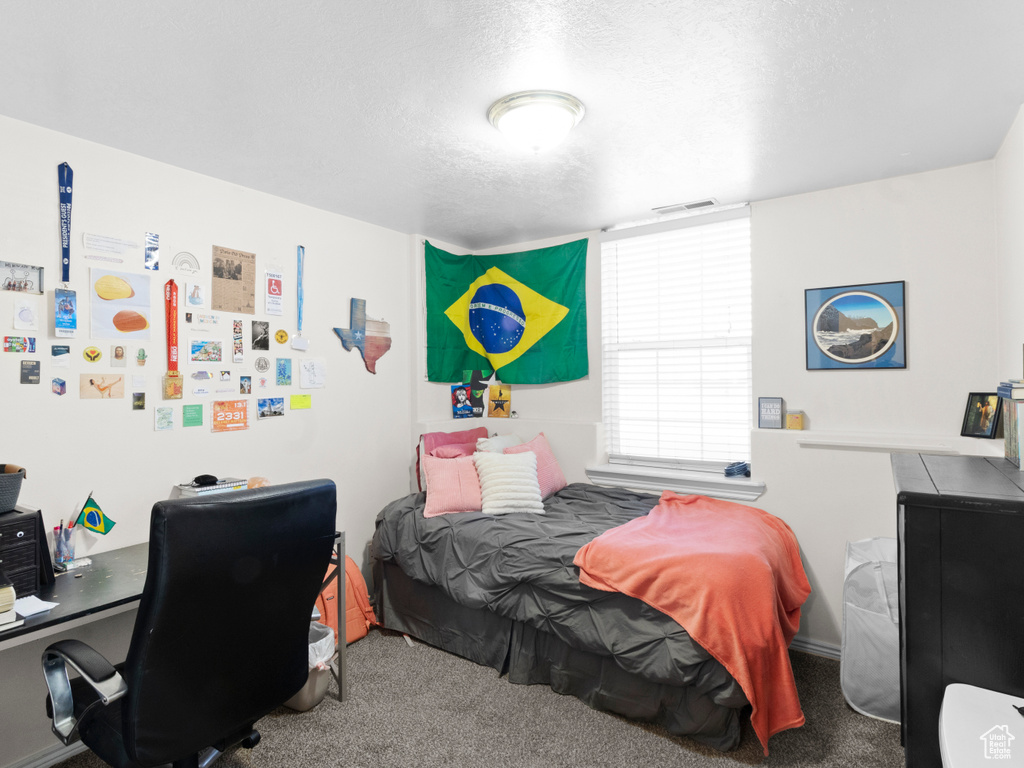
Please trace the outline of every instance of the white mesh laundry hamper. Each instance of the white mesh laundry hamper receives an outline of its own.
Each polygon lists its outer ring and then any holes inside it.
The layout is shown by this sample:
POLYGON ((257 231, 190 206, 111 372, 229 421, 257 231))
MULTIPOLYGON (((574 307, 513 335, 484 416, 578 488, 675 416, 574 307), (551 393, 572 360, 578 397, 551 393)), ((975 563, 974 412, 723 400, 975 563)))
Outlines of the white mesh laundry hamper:
POLYGON ((891 538, 874 538, 847 543, 843 599, 843 621, 841 663, 841 686, 845 699, 853 709, 865 715, 892 722, 900 722, 899 638, 897 559, 897 541, 891 538))

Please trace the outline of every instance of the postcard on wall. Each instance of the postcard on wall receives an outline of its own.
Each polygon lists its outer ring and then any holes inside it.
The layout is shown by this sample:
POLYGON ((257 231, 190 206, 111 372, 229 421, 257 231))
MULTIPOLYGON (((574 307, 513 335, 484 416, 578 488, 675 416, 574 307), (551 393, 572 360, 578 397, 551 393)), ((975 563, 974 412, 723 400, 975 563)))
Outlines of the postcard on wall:
POLYGON ((304 389, 317 388, 323 388, 326 383, 326 367, 325 360, 321 359, 303 359, 299 361, 300 375, 300 388, 304 389))
POLYGON ((142 391, 135 391, 132 396, 132 410, 145 410, 146 406, 146 393, 142 391))
POLYGON ((125 390, 123 375, 101 374, 93 374, 80 374, 80 399, 123 399, 125 390))
POLYGON ((202 404, 183 404, 182 409, 183 423, 183 427, 203 426, 203 408, 202 404))
POLYGON ((155 421, 154 426, 156 431, 172 430, 174 426, 173 410, 173 406, 157 406, 154 411, 154 415, 155 421))
POLYGON ((292 383, 292 360, 289 358, 277 358, 276 363, 276 382, 277 386, 290 386, 292 383))
POLYGON ((91 284, 90 295, 91 335, 92 339, 146 340, 150 338, 151 311, 150 302, 150 276, 116 272, 93 268, 90 275, 91 284))
POLYGON ((283 416, 285 411, 284 406, 284 397, 275 397, 273 398, 258 398, 258 419, 262 419, 272 417, 283 416))
POLYGON ((240 314, 255 314, 255 254, 213 245, 213 267, 211 309, 240 314))
POLYGON ((69 345, 51 345, 51 363, 53 368, 70 368, 70 364, 71 358, 69 345))
POLYGON ((223 362, 223 341, 219 339, 201 338, 192 338, 189 342, 189 362, 192 364, 204 364, 212 362, 223 362))
POLYGON ((452 417, 456 419, 467 418, 474 418, 474 413, 470 398, 470 386, 463 384, 451 385, 451 395, 452 417))
POLYGON ((489 385, 489 417, 500 417, 509 418, 511 410, 511 385, 507 384, 489 385))
POLYGON ((269 350, 269 346, 270 334, 268 321, 252 321, 251 340, 251 346, 253 350, 269 350))
POLYGON ((23 360, 21 363, 21 369, 20 384, 40 384, 40 360, 23 360))

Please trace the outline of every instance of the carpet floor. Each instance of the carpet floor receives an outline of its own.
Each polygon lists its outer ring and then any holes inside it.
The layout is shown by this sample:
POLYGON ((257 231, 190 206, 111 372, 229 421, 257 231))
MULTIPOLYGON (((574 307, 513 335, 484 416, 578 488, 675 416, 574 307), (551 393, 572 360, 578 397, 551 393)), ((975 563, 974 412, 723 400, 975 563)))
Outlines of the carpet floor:
MULTIPOLYGON (((328 768, 384 766, 403 768, 417 766, 520 768, 555 766, 597 768, 661 767, 728 768, 735 766, 777 766, 845 768, 897 768, 905 765, 898 726, 865 717, 848 708, 840 690, 838 661, 791 651, 792 664, 807 724, 776 735, 769 741, 770 755, 766 757, 747 720, 739 747, 724 754, 651 726, 593 710, 573 697, 556 694, 545 686, 513 686, 493 670, 420 643, 410 646, 401 635, 373 629, 367 637, 348 647, 349 699, 337 702, 334 680, 324 701, 303 714, 280 707, 257 724, 263 740, 252 750, 232 749, 213 765, 225 768, 328 768)), ((101 768, 102 762, 86 751, 60 763, 61 768, 101 768)))

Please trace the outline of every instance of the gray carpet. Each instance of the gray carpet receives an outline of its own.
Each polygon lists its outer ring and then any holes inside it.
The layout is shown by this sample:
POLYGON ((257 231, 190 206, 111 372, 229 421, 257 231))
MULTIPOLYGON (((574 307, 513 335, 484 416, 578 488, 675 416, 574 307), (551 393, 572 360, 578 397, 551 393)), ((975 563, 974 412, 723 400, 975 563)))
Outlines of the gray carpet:
MULTIPOLYGON (((305 714, 281 708, 259 722, 262 741, 253 751, 239 749, 222 756, 215 765, 224 768, 316 768, 444 766, 449 768, 554 766, 628 768, 632 766, 692 766, 696 768, 751 766, 903 767, 898 726, 863 717, 846 706, 839 687, 839 662, 798 652, 790 654, 807 723, 803 727, 778 734, 769 741, 770 755, 766 758, 747 721, 739 748, 728 753, 715 752, 690 740, 669 735, 659 727, 637 723, 591 709, 573 697, 558 695, 545 686, 513 686, 492 670, 422 644, 410 647, 400 635, 371 629, 369 636, 348 647, 350 693, 347 702, 337 702, 333 679, 327 698, 305 714)), ((61 763, 62 768, 100 768, 103 764, 88 752, 61 763)))

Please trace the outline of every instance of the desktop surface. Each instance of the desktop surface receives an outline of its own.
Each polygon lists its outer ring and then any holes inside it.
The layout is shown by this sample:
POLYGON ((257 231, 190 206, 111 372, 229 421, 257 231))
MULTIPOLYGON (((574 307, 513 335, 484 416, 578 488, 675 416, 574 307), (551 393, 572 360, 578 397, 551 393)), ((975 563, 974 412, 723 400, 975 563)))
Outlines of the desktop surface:
POLYGON ((0 630, 0 642, 47 628, 141 599, 148 563, 148 542, 88 556, 92 564, 56 575, 54 584, 42 585, 37 597, 43 601, 59 603, 53 609, 25 618, 23 624, 6 631, 0 630))

